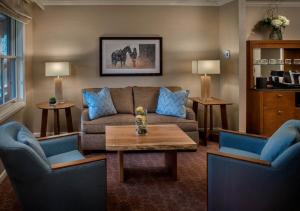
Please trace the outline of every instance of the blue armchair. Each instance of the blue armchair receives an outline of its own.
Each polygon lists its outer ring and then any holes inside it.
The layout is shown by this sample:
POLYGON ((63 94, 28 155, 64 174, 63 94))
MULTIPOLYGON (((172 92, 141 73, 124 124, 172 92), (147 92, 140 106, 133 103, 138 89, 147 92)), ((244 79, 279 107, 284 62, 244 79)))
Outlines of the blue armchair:
POLYGON ((69 134, 42 138, 39 143, 33 136, 22 124, 15 122, 10 122, 0 127, 0 156, 10 179, 24 210, 35 211, 53 211, 70 210, 74 211, 85 210, 106 210, 106 161, 104 156, 97 156, 86 158, 78 151, 78 133, 73 133, 69 134))
POLYGON ((300 205, 299 201, 300 195, 300 120, 290 120, 284 124, 269 138, 256 135, 243 134, 231 131, 224 131, 220 132, 220 149, 216 152, 209 152, 207 155, 208 169, 208 211, 263 211, 300 210, 300 205))

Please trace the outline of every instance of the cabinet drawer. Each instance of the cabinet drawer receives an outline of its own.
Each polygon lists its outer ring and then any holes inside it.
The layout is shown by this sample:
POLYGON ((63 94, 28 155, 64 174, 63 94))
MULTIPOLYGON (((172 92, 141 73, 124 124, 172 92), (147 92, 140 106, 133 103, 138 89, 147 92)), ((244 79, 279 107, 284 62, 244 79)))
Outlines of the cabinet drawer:
POLYGON ((293 109, 289 110, 285 109, 264 109, 263 122, 263 132, 264 134, 269 136, 273 134, 282 124, 288 120, 293 119, 295 114, 293 109))
POLYGON ((290 109, 295 107, 295 93, 293 92, 266 92, 264 93, 263 94, 263 105, 264 109, 268 108, 269 109, 283 108, 290 109))

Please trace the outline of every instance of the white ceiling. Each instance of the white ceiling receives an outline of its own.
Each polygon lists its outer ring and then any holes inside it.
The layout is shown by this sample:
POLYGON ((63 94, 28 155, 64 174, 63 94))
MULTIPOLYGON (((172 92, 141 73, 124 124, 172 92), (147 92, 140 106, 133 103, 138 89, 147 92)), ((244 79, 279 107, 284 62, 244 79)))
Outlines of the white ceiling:
MULTIPOLYGON (((221 6, 234 0, 33 0, 41 6, 52 5, 176 5, 181 6, 179 5, 186 6, 221 6)), ((300 0, 271 0, 267 1, 257 0, 246 0, 249 5, 268 5, 271 3, 276 3, 283 6, 292 6, 300 4, 300 0)))

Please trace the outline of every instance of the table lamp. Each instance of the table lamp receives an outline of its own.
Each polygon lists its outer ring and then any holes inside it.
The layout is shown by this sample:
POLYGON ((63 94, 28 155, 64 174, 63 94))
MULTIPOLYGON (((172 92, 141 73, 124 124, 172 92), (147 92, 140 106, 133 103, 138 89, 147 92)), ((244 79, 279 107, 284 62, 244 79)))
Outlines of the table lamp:
POLYGON ((45 65, 45 75, 48 76, 57 77, 54 79, 55 89, 55 96, 58 103, 63 103, 63 97, 62 84, 62 80, 61 76, 66 76, 70 75, 70 63, 68 62, 46 62, 45 65))
POLYGON ((194 60, 196 61, 192 61, 192 72, 193 74, 197 74, 204 75, 200 77, 201 83, 201 98, 205 100, 206 100, 211 97, 210 96, 211 77, 206 75, 209 74, 220 74, 220 60, 194 60))

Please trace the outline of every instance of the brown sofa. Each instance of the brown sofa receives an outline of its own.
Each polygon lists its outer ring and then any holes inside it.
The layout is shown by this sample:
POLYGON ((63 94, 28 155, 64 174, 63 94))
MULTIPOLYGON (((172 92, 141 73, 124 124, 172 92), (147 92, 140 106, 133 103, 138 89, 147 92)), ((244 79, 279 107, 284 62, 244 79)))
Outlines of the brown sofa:
MULTIPOLYGON (((83 106, 81 120, 81 125, 82 137, 81 146, 83 150, 105 150, 105 125, 126 125, 135 124, 134 109, 138 106, 142 106, 147 109, 148 113, 147 117, 148 121, 148 124, 176 124, 191 137, 194 141, 199 142, 198 127, 198 122, 196 121, 195 114, 191 108, 187 106, 187 114, 186 119, 168 116, 159 115, 155 113, 160 87, 128 87, 124 88, 110 88, 111 97, 118 114, 115 115, 102 117, 91 121, 88 116, 88 108, 83 98, 82 102, 83 106)), ((89 88, 87 89, 83 89, 82 92, 87 91, 92 91, 97 92, 102 88, 89 88)), ((181 89, 180 87, 167 87, 172 91, 177 91, 181 89)))

